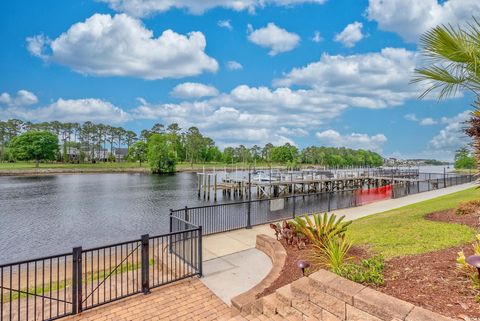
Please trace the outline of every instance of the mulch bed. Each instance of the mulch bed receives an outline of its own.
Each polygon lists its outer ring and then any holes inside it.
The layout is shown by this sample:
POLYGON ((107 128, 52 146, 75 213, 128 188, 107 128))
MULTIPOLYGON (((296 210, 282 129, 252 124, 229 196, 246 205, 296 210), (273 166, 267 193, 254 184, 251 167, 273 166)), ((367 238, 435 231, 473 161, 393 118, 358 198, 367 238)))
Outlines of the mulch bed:
POLYGON ((463 215, 457 215, 453 209, 441 211, 428 214, 425 218, 429 220, 436 221, 461 224, 467 225, 474 228, 478 229, 480 226, 480 213, 471 213, 463 215))
POLYGON ((384 271, 385 284, 376 288, 377 290, 446 316, 469 320, 468 317, 473 318, 480 318, 480 304, 475 301, 473 293, 468 290, 468 282, 457 274, 455 263, 457 254, 460 250, 464 249, 466 255, 472 254, 471 246, 467 245, 447 249, 418 255, 391 259, 386 262, 386 267, 384 271))
MULTIPOLYGON (((385 284, 375 288, 382 292, 444 315, 450 317, 468 321, 473 320, 480 320, 480 304, 474 300, 474 293, 470 290, 468 281, 461 277, 456 270, 456 258, 459 251, 463 250, 467 256, 473 254, 470 244, 418 255, 396 258, 387 261, 384 272, 385 284)), ((293 246, 287 246, 284 240, 280 240, 287 252, 287 259, 280 277, 268 288, 263 291, 258 297, 272 293, 277 289, 302 277, 302 272, 296 265, 298 260, 303 259, 309 261, 310 246, 300 250, 293 246)), ((453 209, 429 214, 426 219, 451 223, 464 224, 477 229, 480 228, 480 213, 476 212, 458 216, 453 209)), ((350 254, 358 259, 372 256, 365 248, 353 247, 350 254)), ((312 273, 320 268, 314 265, 307 272, 312 273)))

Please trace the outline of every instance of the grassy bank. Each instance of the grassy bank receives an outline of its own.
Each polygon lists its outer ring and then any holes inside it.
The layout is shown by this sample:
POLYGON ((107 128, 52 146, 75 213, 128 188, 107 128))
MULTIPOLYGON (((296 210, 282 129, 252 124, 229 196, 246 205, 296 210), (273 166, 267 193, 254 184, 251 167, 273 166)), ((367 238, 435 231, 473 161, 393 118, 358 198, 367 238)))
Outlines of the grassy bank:
POLYGON ((461 202, 480 198, 480 189, 472 188, 426 201, 425 201, 356 220, 349 228, 349 235, 354 243, 366 245, 387 258, 423 253, 464 244, 472 241, 477 233, 473 229, 464 225, 429 221, 424 218, 427 214, 456 207, 461 202))
MULTIPOLYGON (((23 172, 27 173, 33 171, 48 172, 52 173, 65 171, 72 171, 76 170, 81 171, 101 171, 106 172, 110 171, 115 172, 121 171, 130 172, 149 172, 149 166, 147 163, 143 163, 141 167, 139 163, 130 162, 106 163, 97 163, 93 164, 89 163, 80 164, 60 163, 41 163, 37 169, 34 162, 26 162, 4 163, 0 163, 0 176, 2 173, 12 172, 21 174, 23 172)), ((245 167, 243 163, 234 164, 218 163, 194 164, 193 166, 189 163, 179 163, 176 167, 178 172, 189 171, 200 171, 204 168, 208 170, 217 169, 217 170, 241 168, 245 167)), ((265 167, 272 166, 277 167, 282 165, 276 164, 268 164, 257 164, 256 167, 265 167)))

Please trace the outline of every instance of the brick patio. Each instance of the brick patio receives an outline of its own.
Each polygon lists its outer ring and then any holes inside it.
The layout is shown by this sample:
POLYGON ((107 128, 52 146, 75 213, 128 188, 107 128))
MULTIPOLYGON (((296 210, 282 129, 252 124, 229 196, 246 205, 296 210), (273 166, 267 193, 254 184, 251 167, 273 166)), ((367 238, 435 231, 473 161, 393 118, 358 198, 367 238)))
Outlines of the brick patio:
POLYGON ((124 321, 157 320, 209 320, 226 319, 230 314, 230 308, 224 303, 204 285, 197 278, 193 278, 166 286, 155 289, 148 295, 141 294, 128 298, 87 311, 79 315, 62 319, 65 321, 124 321))

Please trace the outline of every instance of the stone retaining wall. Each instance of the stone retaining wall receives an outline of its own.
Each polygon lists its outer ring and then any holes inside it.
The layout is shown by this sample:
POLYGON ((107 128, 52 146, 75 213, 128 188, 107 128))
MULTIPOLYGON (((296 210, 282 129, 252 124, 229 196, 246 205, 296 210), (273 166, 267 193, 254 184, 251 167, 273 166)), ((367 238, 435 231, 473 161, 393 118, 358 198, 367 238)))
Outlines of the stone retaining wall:
POLYGON ((272 260, 272 268, 267 276, 259 283, 248 291, 241 294, 231 299, 232 307, 232 315, 237 315, 241 313, 245 315, 250 313, 252 304, 254 303, 258 294, 262 293, 264 289, 268 288, 279 276, 285 264, 287 254, 285 249, 281 243, 274 239, 266 235, 256 235, 256 248, 265 253, 272 260))

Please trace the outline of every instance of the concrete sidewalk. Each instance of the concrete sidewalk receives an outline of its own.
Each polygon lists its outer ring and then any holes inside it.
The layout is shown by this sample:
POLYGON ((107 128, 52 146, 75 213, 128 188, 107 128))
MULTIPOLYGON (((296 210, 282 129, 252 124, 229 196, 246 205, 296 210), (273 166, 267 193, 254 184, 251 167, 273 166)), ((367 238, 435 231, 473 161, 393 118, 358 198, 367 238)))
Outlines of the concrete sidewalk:
MULTIPOLYGON (((241 229, 228 232, 205 236, 203 240, 203 259, 208 260, 247 250, 255 247, 256 235, 261 234, 274 235, 268 224, 253 227, 252 229, 241 229)), ((353 220, 370 215, 379 213, 445 195, 477 186, 474 182, 445 188, 417 194, 411 195, 396 199, 391 199, 377 202, 357 207, 333 211, 336 214, 340 216, 345 215, 347 220, 353 220)))

